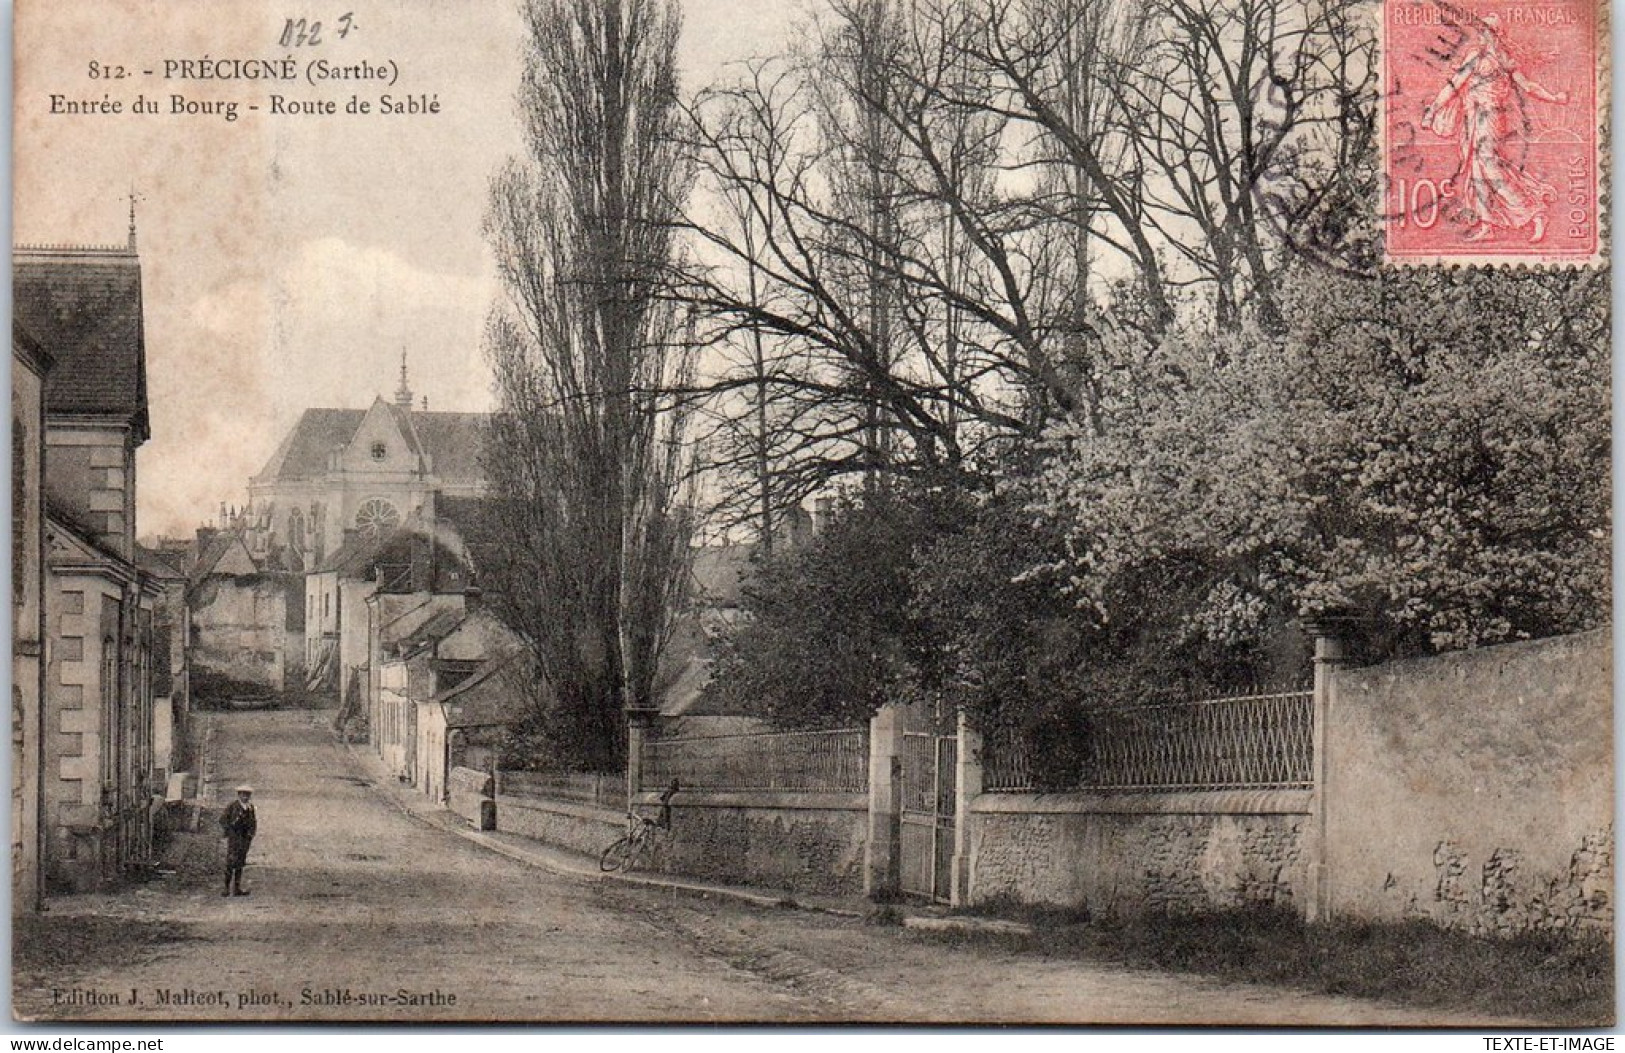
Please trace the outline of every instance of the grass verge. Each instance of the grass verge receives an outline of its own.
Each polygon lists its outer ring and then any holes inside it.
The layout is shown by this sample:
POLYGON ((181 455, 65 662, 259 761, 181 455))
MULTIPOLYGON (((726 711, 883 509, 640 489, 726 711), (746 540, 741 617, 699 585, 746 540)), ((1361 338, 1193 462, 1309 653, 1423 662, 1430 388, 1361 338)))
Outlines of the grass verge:
POLYGON ((1200 974, 1228 980, 1273 984, 1324 994, 1374 999, 1399 1004, 1523 1019, 1551 1026, 1590 1027, 1612 1025, 1615 1015, 1613 952, 1606 939, 1533 933, 1507 939, 1476 937, 1420 921, 1392 924, 1341 922, 1313 926, 1286 912, 1264 911, 1201 915, 1157 915, 1128 920, 1092 920, 1080 912, 994 905, 974 913, 1026 922, 1035 928, 1030 936, 942 934, 923 937, 942 940, 994 940, 1046 956, 1200 974))

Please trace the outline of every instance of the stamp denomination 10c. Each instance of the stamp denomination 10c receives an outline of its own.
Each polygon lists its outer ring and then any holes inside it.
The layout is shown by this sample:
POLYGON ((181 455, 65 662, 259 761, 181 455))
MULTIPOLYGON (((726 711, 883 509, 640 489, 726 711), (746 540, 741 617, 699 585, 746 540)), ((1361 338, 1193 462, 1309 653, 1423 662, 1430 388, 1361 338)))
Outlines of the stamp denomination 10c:
POLYGON ((1383 7, 1383 206, 1385 258, 1392 263, 1547 264, 1601 264, 1602 256, 1599 208, 1598 10, 1593 0, 1385 0, 1383 7))

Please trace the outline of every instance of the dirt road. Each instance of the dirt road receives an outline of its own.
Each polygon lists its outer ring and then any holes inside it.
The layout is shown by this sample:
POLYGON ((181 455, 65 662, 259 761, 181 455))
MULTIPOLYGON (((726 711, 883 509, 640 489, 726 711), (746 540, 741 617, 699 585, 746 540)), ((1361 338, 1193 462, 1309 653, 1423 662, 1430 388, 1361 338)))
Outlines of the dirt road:
POLYGON ((218 769, 225 784, 253 783, 260 830, 250 857, 248 898, 221 897, 212 855, 216 841, 178 875, 128 891, 56 899, 44 921, 23 928, 14 966, 13 1012, 24 1019, 247 1022, 271 1020, 468 1021, 784 1021, 1018 1022, 1403 1026, 1482 1023, 1362 1002, 1005 953, 988 946, 951 947, 911 932, 790 909, 768 909, 556 875, 500 856, 404 815, 371 787, 310 712, 238 713, 218 718, 218 769))

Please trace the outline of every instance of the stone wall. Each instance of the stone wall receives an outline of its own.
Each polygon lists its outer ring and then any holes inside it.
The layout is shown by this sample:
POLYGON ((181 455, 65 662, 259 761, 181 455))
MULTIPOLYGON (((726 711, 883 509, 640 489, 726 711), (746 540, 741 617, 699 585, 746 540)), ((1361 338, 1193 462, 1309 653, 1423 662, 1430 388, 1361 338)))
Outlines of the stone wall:
POLYGON ((462 817, 478 830, 489 830, 496 829, 494 800, 492 795, 493 781, 489 773, 455 766, 447 775, 447 806, 453 813, 462 817))
MULTIPOLYGON (((192 592, 192 634, 191 667, 200 684, 200 694, 213 690, 228 692, 259 689, 278 693, 287 687, 285 661, 289 634, 286 625, 287 584, 274 577, 231 578, 216 576, 207 579, 192 592)), ((206 700, 218 704, 219 697, 206 700)))
MULTIPOLYGON (((685 791, 674 805, 671 836, 658 838, 654 854, 641 865, 648 870, 727 883, 760 885, 802 894, 859 894, 863 887, 862 869, 867 817, 865 796, 856 794, 751 794, 693 793, 685 791)), ((541 797, 501 794, 497 799, 497 829, 595 856, 627 829, 624 814, 596 806, 541 797)), ((646 793, 639 796, 639 812, 653 818, 658 811, 658 795, 646 793)))
MULTIPOLYGON (((862 893, 868 798, 862 794, 777 793, 705 793, 684 791, 674 802, 671 843, 653 861, 652 868, 727 883, 767 886, 794 894, 853 895, 862 893)), ((655 795, 644 794, 644 803, 655 803, 655 795)))
POLYGON ((1080 908, 1097 917, 1155 913, 1187 913, 1262 906, 1299 910, 1305 882, 1304 835, 1310 795, 1304 790, 1159 794, 987 794, 976 799, 969 814, 970 896, 972 903, 999 900, 1080 908))
POLYGON ((496 829, 596 857, 613 841, 627 832, 625 815, 611 809, 538 797, 501 794, 496 797, 496 829))
POLYGON ((1611 929, 1613 917, 1613 814, 1611 640, 1607 630, 1335 673, 1326 728, 1326 879, 1328 909, 1335 916, 1385 920, 1420 918, 1477 933, 1506 935, 1531 930, 1611 929))

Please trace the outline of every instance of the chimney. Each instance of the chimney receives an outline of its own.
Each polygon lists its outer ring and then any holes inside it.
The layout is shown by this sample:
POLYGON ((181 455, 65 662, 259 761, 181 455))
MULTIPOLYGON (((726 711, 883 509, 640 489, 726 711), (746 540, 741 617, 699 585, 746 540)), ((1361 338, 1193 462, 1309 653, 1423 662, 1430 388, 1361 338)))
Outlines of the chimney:
POLYGON ((832 497, 825 496, 814 499, 813 532, 815 536, 824 533, 832 523, 834 518, 834 501, 832 497))
POLYGON ((803 508, 798 505, 788 509, 785 515, 782 528, 785 540, 789 548, 799 548, 805 546, 814 535, 813 517, 803 508))
POLYGON ((463 594, 465 614, 473 614, 479 612, 483 605, 483 592, 479 587, 469 586, 464 589, 463 594))

